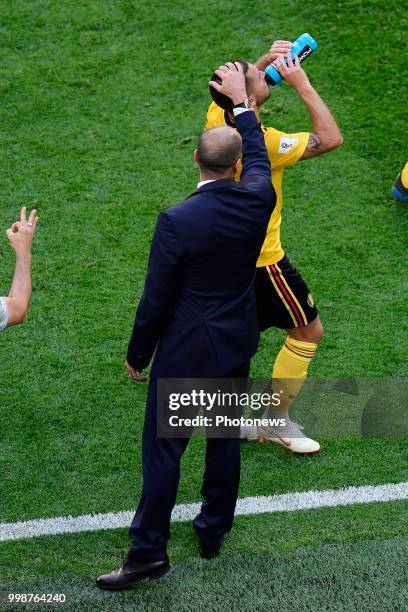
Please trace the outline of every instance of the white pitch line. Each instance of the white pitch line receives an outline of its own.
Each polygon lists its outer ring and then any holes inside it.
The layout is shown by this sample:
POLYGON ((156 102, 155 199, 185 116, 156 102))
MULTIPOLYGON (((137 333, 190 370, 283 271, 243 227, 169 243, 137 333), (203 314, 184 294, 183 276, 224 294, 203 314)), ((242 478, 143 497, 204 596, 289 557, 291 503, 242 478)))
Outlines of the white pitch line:
MULTIPOLYGON (((289 512, 327 507, 343 506, 375 502, 384 502, 408 499, 408 482, 370 486, 349 487, 336 490, 331 490, 296 492, 278 495, 242 498, 237 501, 236 516, 279 512, 289 512)), ((6 541, 30 538, 46 535, 104 530, 129 527, 135 511, 122 511, 102 514, 91 514, 74 517, 70 516, 24 521, 12 523, 0 523, 0 541, 6 541)), ((172 515, 172 522, 181 522, 193 519, 199 511, 201 504, 197 503, 176 505, 172 515)))

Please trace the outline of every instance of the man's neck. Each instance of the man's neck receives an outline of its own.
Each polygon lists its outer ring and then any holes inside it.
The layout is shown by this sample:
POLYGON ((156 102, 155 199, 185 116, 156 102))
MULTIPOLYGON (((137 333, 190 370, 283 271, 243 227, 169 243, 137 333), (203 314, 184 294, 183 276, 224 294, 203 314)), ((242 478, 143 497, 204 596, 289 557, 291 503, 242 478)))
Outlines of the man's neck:
POLYGON ((204 181, 224 180, 228 179, 233 180, 233 177, 234 178, 232 174, 219 175, 203 173, 200 172, 200 176, 199 181, 200 183, 204 181))

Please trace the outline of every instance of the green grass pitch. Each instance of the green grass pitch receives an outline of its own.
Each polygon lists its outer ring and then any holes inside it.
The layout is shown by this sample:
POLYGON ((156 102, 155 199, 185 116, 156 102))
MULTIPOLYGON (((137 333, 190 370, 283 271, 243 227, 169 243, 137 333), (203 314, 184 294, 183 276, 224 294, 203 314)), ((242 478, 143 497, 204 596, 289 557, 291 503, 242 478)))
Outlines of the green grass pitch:
MULTIPOLYGON (((407 373, 406 283, 408 210, 396 205, 390 195, 391 184, 407 159, 406 134, 407 67, 401 45, 407 26, 406 12, 399 1, 361 0, 275 3, 243 0, 194 1, 70 0, 4 1, 0 26, 0 222, 4 228, 14 222, 20 206, 39 207, 40 223, 34 245, 33 304, 26 324, 0 335, 0 521, 129 509, 135 506, 141 486, 140 439, 146 387, 131 383, 122 368, 137 299, 141 292, 151 235, 158 212, 193 192, 198 176, 191 157, 208 105, 207 81, 213 67, 238 56, 254 61, 277 38, 293 39, 306 30, 319 41, 319 51, 303 65, 340 124, 345 145, 333 154, 301 163, 284 175, 283 246, 312 287, 326 332, 310 372, 313 377, 399 378, 407 373)), ((128 543, 126 530, 43 538, 0 544, 0 590, 21 588, 65 592, 74 610, 388 610, 406 610, 407 503, 388 503, 238 518, 221 557, 210 564, 198 559, 190 524, 175 525, 169 551, 176 570, 166 580, 123 594, 100 593, 92 586, 94 576, 117 565, 128 543)), ((322 440, 322 453, 315 457, 288 457, 283 449, 252 444, 244 445, 241 496, 404 481, 407 473, 406 439, 322 440)), ((263 122, 287 132, 311 129, 308 115, 295 92, 285 85, 273 90, 263 122)), ((203 441, 193 440, 184 458, 178 502, 198 500, 203 461, 203 441)), ((251 369, 254 376, 267 378, 284 336, 275 330, 265 333, 251 369)), ((0 241, 0 295, 8 291, 13 259, 4 234, 0 241)))

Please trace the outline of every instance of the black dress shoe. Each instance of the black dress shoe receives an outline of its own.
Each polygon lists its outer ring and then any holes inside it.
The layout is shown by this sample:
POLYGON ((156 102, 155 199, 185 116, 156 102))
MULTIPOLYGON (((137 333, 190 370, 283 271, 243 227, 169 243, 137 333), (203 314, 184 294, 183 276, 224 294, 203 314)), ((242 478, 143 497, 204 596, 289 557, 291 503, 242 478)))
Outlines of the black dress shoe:
POLYGON ((199 552, 201 557, 205 559, 210 559, 214 558, 218 555, 223 543, 224 539, 222 536, 220 539, 214 542, 210 543, 207 542, 205 543, 199 539, 199 552))
POLYGON ((127 558, 124 562, 122 567, 107 574, 101 576, 96 579, 96 586, 102 589, 113 590, 117 590, 130 588, 142 580, 154 580, 163 577, 169 573, 172 568, 168 560, 149 562, 131 561, 127 558))

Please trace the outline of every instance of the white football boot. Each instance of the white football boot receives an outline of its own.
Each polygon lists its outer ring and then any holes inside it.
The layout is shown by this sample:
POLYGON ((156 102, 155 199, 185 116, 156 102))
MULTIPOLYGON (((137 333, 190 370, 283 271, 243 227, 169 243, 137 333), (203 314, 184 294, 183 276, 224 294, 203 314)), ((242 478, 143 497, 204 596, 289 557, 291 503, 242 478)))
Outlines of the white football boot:
POLYGON ((312 454, 318 452, 320 449, 320 444, 316 441, 304 435, 302 431, 303 427, 288 419, 287 420, 285 427, 280 427, 274 428, 270 426, 262 427, 258 427, 257 437, 261 443, 276 443, 281 445, 288 449, 290 452, 302 454, 312 454))

